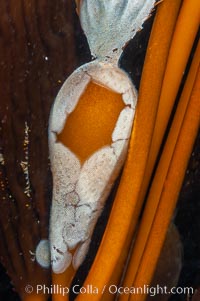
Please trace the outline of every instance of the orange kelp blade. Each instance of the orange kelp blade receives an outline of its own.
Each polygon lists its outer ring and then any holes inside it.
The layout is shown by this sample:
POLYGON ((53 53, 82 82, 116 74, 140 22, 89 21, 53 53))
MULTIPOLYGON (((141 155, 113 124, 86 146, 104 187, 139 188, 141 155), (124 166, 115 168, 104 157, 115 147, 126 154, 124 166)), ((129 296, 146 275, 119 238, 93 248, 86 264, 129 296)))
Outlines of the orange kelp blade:
MULTIPOLYGON (((169 52, 169 55, 166 67, 165 74, 163 81, 157 117, 148 160, 142 187, 140 194, 140 198, 143 199, 147 191, 148 186, 159 151, 164 135, 175 101, 186 66, 193 44, 196 35, 199 27, 200 13, 200 2, 197 0, 192 0, 190 1, 183 1, 180 12, 178 17, 169 52)), ((164 1, 163 5, 169 6, 174 5, 180 6, 179 1, 164 1)), ((166 11, 166 15, 165 20, 167 17, 168 22, 165 22, 166 32, 168 32, 168 23, 171 18, 171 14, 166 11)))
MULTIPOLYGON (((172 218, 187 166, 188 161, 190 157, 195 139, 198 132, 200 119, 200 105, 199 101, 200 97, 200 66, 198 70, 188 104, 185 111, 184 117, 182 122, 179 119, 180 115, 179 106, 174 118, 166 144, 164 148, 150 192, 146 207, 144 213, 140 231, 143 232, 143 227, 146 227, 146 217, 149 222, 149 217, 153 218, 150 203, 152 203, 154 198, 159 198, 159 202, 155 214, 149 235, 136 276, 132 283, 133 287, 139 287, 144 285, 150 284, 157 264, 169 224, 172 218), (170 159, 169 156, 172 142, 175 142, 175 146, 170 159), (176 141, 174 141, 174 134, 178 129, 178 136, 176 141), (159 190, 156 188, 161 178, 162 185, 159 190)), ((145 300, 146 295, 138 295, 134 296, 130 296, 129 300, 140 301, 145 300)), ((137 236, 140 240, 141 235, 137 236)), ((131 264, 133 267, 133 262, 131 264)))
POLYGON ((73 268, 71 264, 66 271, 60 274, 58 274, 52 273, 52 285, 53 289, 52 296, 52 301, 68 301, 69 299, 70 287, 72 280, 75 275, 76 271, 73 268))
MULTIPOLYGON (((178 139, 184 118, 186 113, 192 90, 198 69, 199 62, 200 58, 200 43, 199 43, 196 50, 187 80, 186 81, 179 103, 173 123, 168 140, 163 153, 164 159, 161 160, 154 179, 147 201, 145 208, 144 214, 142 219, 136 241, 134 247, 133 252, 128 268, 124 282, 123 286, 131 286, 134 280, 139 269, 140 264, 142 259, 143 253, 146 247, 154 220, 157 213, 157 209, 159 205, 160 197, 165 183, 168 170, 178 139)), ((123 297, 122 300, 127 297, 123 297)))

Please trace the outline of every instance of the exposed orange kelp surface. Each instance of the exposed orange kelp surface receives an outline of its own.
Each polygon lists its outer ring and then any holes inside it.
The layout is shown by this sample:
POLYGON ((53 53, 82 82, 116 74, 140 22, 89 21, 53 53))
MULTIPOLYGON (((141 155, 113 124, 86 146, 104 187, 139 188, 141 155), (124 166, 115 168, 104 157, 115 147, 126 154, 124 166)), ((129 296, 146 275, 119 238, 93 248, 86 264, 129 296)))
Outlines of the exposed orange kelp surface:
POLYGON ((82 163, 93 153, 104 146, 110 145, 112 142, 112 134, 121 111, 125 106, 121 95, 105 88, 93 82, 90 82, 84 93, 80 98, 78 104, 73 113, 71 113, 67 119, 65 126, 61 133, 58 136, 58 140, 60 141, 79 157, 82 163))

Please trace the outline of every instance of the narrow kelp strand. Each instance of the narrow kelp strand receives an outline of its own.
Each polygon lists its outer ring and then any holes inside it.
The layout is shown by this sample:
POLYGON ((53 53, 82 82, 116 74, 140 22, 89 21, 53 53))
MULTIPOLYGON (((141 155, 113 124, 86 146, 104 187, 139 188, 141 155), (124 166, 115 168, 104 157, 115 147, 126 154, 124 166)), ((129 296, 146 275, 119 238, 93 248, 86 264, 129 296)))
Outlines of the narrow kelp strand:
MULTIPOLYGON (((136 278, 133 283, 136 288, 144 284, 150 284, 156 264, 158 260, 168 227, 172 217, 184 177, 187 166, 192 150, 193 145, 198 132, 200 120, 200 107, 199 103, 200 95, 200 68, 199 66, 190 98, 179 133, 173 154, 173 155, 168 167, 165 183, 163 186, 162 192, 160 196, 159 204, 148 241, 136 278), (148 265, 148 271, 146 268, 148 265)), ((162 155, 152 187, 157 184, 156 178, 159 174, 159 169, 162 168, 162 164, 165 164, 165 159, 168 154, 168 147, 170 147, 171 139, 171 135, 173 135, 174 127, 176 127, 176 114, 169 135, 162 155)), ((136 297, 131 296, 129 300, 134 300, 141 301, 145 300, 145 295, 135 296, 136 297)))
MULTIPOLYGON (((151 187, 150 192, 148 196, 143 215, 139 228, 132 255, 125 278, 124 285, 127 286, 131 286, 133 283, 140 266, 142 259, 143 254, 145 250, 151 231, 152 225, 156 216, 161 194, 165 183, 168 170, 178 139, 179 134, 182 124, 187 108, 194 82, 197 73, 199 62, 200 54, 200 50, 199 46, 198 46, 195 54, 193 60, 190 71, 183 90, 182 96, 181 96, 173 123, 173 128, 170 132, 170 140, 167 145, 165 151, 165 158, 159 163, 159 167, 156 173, 153 184, 151 187)), ((168 218, 170 219, 170 215, 168 218)))

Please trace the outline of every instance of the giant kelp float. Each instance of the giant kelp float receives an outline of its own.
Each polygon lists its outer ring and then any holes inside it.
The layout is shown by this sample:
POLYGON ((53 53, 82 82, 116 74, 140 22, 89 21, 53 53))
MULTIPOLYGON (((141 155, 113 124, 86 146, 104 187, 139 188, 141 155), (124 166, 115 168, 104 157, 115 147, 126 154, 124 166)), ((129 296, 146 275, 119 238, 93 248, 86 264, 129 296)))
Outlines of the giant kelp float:
MULTIPOLYGON (((61 82, 67 74, 72 72, 75 66, 73 55, 74 36, 72 12, 74 8, 71 1, 49 4, 44 1, 37 3, 30 1, 19 4, 15 7, 10 4, 0 6, 4 16, 9 15, 7 25, 2 21, 1 26, 4 37, 1 50, 5 59, 1 75, 1 85, 5 82, 4 74, 9 84, 3 94, 2 121, 1 162, 2 174, 1 191, 2 195, 0 227, 2 243, 1 259, 22 299, 47 300, 48 294, 37 295, 35 289, 38 284, 50 285, 50 254, 52 267, 52 283, 69 287, 78 267, 82 264, 88 251, 94 227, 114 183, 123 165, 123 171, 105 232, 94 261, 83 286, 92 285, 102 291, 105 285, 121 283, 125 286, 140 286, 151 283, 168 229, 171 222, 178 195, 199 124, 198 85, 199 47, 194 48, 195 54, 181 98, 169 124, 171 128, 167 136, 166 128, 197 30, 200 10, 198 1, 163 1, 158 6, 148 47, 138 96, 130 78, 118 65, 119 59, 128 41, 140 30, 154 7, 154 1, 84 1, 76 1, 81 25, 86 35, 93 58, 92 62, 81 66, 67 79, 57 95, 50 114, 50 106, 61 82), (12 49, 8 51, 8 39, 15 50, 22 53, 26 60, 19 60, 16 65, 12 49), (26 24, 21 45, 16 44, 18 30, 12 30, 21 26, 26 24), (47 143, 48 136, 53 183, 45 175, 49 174, 47 143), (139 218, 148 186, 150 186, 141 220, 139 218), (23 293, 27 284, 33 285, 33 292, 23 293), (8 154, 8 149, 13 149, 17 146, 14 158, 8 154), (158 156, 164 133, 166 137, 162 146, 163 152, 158 156), (51 199, 49 193, 52 186, 53 192, 51 211, 49 211, 51 199), (188 45, 180 55, 178 51, 184 43, 188 45), (150 183, 152 168, 156 168, 155 176, 150 183), (17 142, 12 138, 15 127, 17 142), (49 113, 50 117, 48 135, 47 128, 49 113), (14 177, 12 169, 18 172, 14 177), (128 252, 130 261, 126 263, 128 252), (32 89, 33 82, 36 88, 32 89)), ((105 290, 103 294, 76 294, 77 300, 112 300, 116 297, 105 290)), ((120 300, 145 300, 145 294, 135 296, 119 295, 120 300)), ((53 301, 68 300, 70 295, 64 296, 53 292, 53 301)), ((175 251, 174 259, 180 253, 179 242, 175 251)), ((180 264, 172 262, 179 273, 180 264)), ((178 241, 178 236, 175 230, 173 241, 178 241)))
POLYGON ((79 13, 82 27, 88 39, 91 51, 95 59, 90 63, 83 65, 68 78, 61 89, 55 101, 51 114, 49 129, 50 154, 53 178, 53 198, 51 212, 50 239, 53 272, 64 272, 71 263, 72 257, 70 250, 76 251, 73 257, 73 265, 76 269, 81 263, 85 256, 96 221, 100 214, 105 201, 126 157, 129 139, 132 127, 137 98, 137 93, 127 74, 117 66, 119 58, 125 45, 142 26, 143 22, 148 16, 154 4, 154 1, 133 1, 121 4, 117 2, 83 1, 80 6, 79 13))

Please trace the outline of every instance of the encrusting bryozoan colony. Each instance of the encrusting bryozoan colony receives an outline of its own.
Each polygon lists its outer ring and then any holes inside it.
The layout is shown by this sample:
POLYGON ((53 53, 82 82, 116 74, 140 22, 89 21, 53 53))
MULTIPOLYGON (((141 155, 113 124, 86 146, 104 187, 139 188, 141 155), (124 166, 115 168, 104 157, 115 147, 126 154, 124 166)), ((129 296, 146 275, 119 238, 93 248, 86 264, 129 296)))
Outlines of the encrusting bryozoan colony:
POLYGON ((52 268, 54 273, 63 273, 71 263, 76 270, 83 261, 87 252, 94 227, 113 184, 125 160, 134 117, 137 98, 137 93, 127 74, 118 67, 118 61, 125 45, 135 35, 151 12, 155 1, 141 0, 81 0, 78 8, 81 25, 86 35, 93 56, 95 60, 78 68, 64 83, 57 96, 52 109, 49 124, 49 145, 51 166, 53 178, 53 196, 50 220, 50 248, 52 268))

